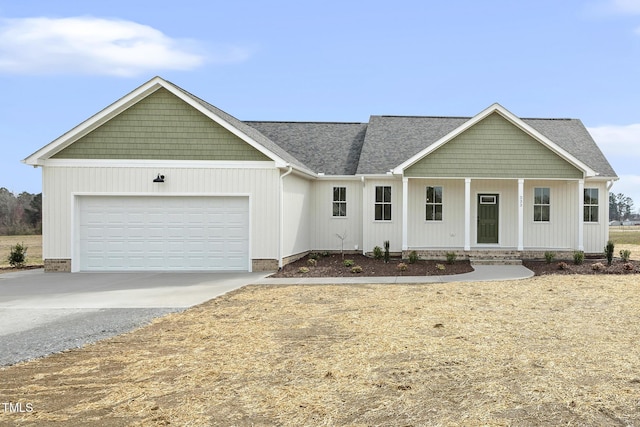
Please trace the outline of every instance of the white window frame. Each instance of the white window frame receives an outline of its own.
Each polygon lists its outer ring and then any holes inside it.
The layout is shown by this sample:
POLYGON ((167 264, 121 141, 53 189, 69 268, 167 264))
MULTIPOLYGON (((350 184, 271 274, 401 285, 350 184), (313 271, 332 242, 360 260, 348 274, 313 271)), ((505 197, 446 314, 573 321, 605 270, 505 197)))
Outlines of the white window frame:
POLYGON ((383 186, 375 186, 374 203, 374 220, 388 222, 392 220, 392 187, 385 185, 383 186), (381 218, 377 218, 377 213, 379 206, 381 211, 381 218), (378 200, 378 194, 380 188, 381 190, 382 200, 378 200), (385 188, 386 190, 388 187, 388 200, 387 200, 385 188), (388 205, 388 218, 386 218, 387 209, 386 209, 388 205))
POLYGON ((425 221, 430 222, 438 222, 443 221, 443 186, 427 186, 425 190, 425 221), (434 200, 429 200, 429 191, 431 188, 434 195, 434 200), (437 207, 440 207, 440 219, 438 216, 437 207), (438 188, 439 189, 440 201, 437 200, 438 188), (428 213, 431 212, 432 216, 430 219, 428 213))
POLYGON ((337 218, 343 218, 347 217, 347 188, 343 186, 334 186, 332 192, 332 217, 337 218), (336 200, 336 195, 338 196, 336 200))
POLYGON ((550 187, 534 187, 533 213, 533 221, 537 223, 546 223, 550 222, 551 212, 550 205, 551 207, 551 194, 550 187), (547 210, 547 217, 545 220, 542 214, 546 206, 547 210), (536 212, 536 208, 540 208, 540 217, 537 216, 536 212), (544 203, 545 190, 548 198, 547 203, 544 203), (542 190, 542 194, 538 197, 538 190, 542 190))
POLYGON ((599 209, 600 193, 598 188, 584 188, 583 219, 585 223, 599 223, 599 209), (595 192, 596 198, 597 203, 587 203, 587 201, 592 202, 593 198, 590 194, 588 197, 588 193, 593 193, 591 192, 595 192), (592 214, 595 207, 595 215, 596 219, 594 220, 592 214), (585 215, 587 211, 588 208, 589 216, 585 215))

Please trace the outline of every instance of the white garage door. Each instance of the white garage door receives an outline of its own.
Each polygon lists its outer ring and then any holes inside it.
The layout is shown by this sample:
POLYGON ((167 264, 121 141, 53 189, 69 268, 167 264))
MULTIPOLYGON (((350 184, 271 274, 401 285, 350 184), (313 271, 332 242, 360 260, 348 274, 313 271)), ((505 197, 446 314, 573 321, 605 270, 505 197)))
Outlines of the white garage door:
POLYGON ((79 245, 80 271, 193 270, 248 271, 249 228, 248 197, 120 197, 85 196, 79 198, 79 245))

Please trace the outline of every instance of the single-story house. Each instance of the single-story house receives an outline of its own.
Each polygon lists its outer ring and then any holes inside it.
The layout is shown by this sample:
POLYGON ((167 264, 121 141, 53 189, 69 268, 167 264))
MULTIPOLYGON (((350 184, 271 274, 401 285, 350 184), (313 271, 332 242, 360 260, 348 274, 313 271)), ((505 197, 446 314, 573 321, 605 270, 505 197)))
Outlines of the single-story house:
POLYGON ((195 270, 240 271, 274 270, 311 251, 347 250, 368 253, 388 239, 392 252, 433 257, 454 251, 463 257, 502 254, 519 257, 539 256, 546 251, 600 253, 608 238, 608 189, 618 177, 581 122, 574 119, 522 119, 495 103, 473 117, 371 116, 368 123, 274 122, 242 121, 157 76, 26 158, 23 163, 43 168, 43 254, 47 271, 195 270))

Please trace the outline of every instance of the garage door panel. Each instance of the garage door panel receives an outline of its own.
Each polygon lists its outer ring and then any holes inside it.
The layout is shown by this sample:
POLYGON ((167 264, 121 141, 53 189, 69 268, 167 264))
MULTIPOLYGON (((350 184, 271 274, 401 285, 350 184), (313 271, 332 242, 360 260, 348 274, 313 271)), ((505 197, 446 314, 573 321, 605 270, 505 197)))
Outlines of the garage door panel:
POLYGON ((79 236, 80 270, 235 270, 246 271, 249 265, 248 250, 248 230, 249 226, 248 197, 115 197, 87 196, 79 198, 79 219, 78 230, 79 236))

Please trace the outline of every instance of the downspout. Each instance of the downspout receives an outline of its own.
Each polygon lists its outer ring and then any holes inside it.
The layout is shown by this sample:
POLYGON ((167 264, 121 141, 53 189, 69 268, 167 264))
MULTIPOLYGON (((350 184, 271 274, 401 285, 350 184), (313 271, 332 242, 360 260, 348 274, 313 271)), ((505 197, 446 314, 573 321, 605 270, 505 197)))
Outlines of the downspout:
POLYGON ((279 216, 280 224, 279 237, 278 260, 278 269, 280 270, 283 266, 283 256, 284 234, 284 178, 288 175, 292 173, 293 168, 287 163, 288 170, 284 174, 280 175, 280 211, 279 216))
POLYGON ((366 194, 365 188, 366 186, 365 181, 365 177, 361 175, 362 191, 362 202, 361 224, 362 247, 362 255, 366 255, 365 242, 365 225, 366 221, 364 220, 365 216, 365 212, 366 206, 365 208, 366 194))

